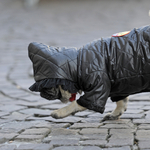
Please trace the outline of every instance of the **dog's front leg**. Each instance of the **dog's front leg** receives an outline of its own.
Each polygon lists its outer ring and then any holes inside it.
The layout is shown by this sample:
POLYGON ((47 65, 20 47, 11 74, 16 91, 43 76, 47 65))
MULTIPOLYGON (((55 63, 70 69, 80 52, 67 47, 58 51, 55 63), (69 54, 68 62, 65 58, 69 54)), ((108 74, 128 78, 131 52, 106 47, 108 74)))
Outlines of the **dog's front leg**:
POLYGON ((86 108, 81 106, 75 101, 72 102, 72 103, 67 106, 57 110, 53 111, 51 114, 52 117, 58 119, 66 117, 77 112, 86 110, 86 108))
POLYGON ((117 102, 116 101, 117 106, 115 110, 111 113, 106 114, 106 115, 103 119, 103 121, 108 120, 115 120, 119 119, 119 118, 124 112, 125 110, 126 112, 127 107, 127 103, 129 99, 127 96, 126 98, 117 102))

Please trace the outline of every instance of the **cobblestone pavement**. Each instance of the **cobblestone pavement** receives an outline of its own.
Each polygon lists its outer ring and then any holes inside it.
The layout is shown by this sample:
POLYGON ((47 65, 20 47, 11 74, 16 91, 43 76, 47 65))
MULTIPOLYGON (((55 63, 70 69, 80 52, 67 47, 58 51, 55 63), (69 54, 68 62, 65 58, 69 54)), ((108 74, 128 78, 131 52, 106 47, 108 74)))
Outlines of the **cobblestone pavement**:
POLYGON ((150 149, 150 98, 148 93, 145 93, 131 96, 128 109, 123 115, 120 120, 100 122, 104 115, 115 108, 115 103, 112 103, 109 99, 107 104, 105 114, 101 114, 90 111, 81 112, 63 119, 56 120, 51 117, 50 114, 53 110, 66 106, 57 100, 51 102, 41 98, 38 93, 31 93, 28 89, 29 86, 34 83, 32 75, 32 68, 30 60, 28 59, 27 48, 29 43, 35 41, 44 43, 55 46, 76 46, 78 47, 97 38, 109 36, 117 32, 129 30, 135 27, 138 27, 149 24, 150 19, 148 15, 150 3, 150 0, 139 0, 135 1, 123 0, 115 0, 111 1, 107 0, 76 1, 70 0, 72 1, 49 1, 44 0, 40 1, 39 5, 35 7, 29 8, 24 7, 21 0, 7 0, 3 1, 0 1, 0 150, 87 150, 146 150, 150 149))

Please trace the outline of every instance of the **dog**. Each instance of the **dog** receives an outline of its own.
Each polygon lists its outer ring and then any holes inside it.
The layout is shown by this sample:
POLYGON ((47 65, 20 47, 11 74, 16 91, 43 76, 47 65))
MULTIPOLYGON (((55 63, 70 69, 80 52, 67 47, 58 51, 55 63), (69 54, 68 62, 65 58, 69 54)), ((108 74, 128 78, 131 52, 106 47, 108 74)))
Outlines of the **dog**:
POLYGON ((71 101, 71 104, 63 108, 53 111, 51 114, 52 117, 58 119, 66 117, 77 112, 86 110, 87 109, 102 113, 104 113, 105 105, 109 96, 113 102, 116 102, 116 106, 115 110, 109 113, 104 116, 103 120, 114 120, 119 119, 122 114, 127 110, 127 106, 129 99, 129 95, 130 95, 142 92, 150 92, 150 26, 145 26, 140 28, 134 28, 133 30, 119 33, 112 35, 111 37, 99 39, 87 44, 80 48, 55 47, 51 47, 41 43, 30 43, 28 48, 29 52, 29 57, 33 64, 34 74, 34 78, 36 82, 29 88, 31 91, 40 92, 41 96, 49 100, 60 99, 64 103, 71 101), (85 93, 79 99, 75 101, 75 95, 78 93, 82 94, 81 90, 85 93))

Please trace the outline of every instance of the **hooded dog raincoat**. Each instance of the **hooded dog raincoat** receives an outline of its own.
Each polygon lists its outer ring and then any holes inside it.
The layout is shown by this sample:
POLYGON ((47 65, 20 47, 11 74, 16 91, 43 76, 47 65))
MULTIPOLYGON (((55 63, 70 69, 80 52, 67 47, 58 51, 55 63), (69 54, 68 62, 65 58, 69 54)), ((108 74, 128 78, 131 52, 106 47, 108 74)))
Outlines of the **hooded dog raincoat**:
POLYGON ((117 101, 126 96, 137 93, 146 91, 150 91, 150 26, 146 26, 141 28, 133 30, 129 32, 115 34, 111 37, 107 38, 102 38, 85 45, 79 49, 75 48, 57 47, 50 47, 44 44, 36 43, 31 43, 28 48, 29 52, 29 56, 33 64, 35 84, 30 87, 30 90, 35 91, 41 92, 43 88, 48 88, 55 87, 61 85, 64 90, 67 90, 71 93, 75 93, 79 90, 83 90, 85 94, 78 99, 77 102, 80 105, 89 109, 102 113, 104 112, 106 102, 109 95, 113 101, 117 101))

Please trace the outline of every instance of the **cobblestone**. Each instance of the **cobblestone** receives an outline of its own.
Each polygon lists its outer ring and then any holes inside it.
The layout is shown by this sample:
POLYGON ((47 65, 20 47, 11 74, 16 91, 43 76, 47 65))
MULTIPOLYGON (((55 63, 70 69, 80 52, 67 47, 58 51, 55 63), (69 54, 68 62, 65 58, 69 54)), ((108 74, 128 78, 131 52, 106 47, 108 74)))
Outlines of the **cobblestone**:
POLYGON ((117 147, 105 149, 103 150, 131 150, 130 146, 123 146, 121 147, 117 147))
POLYGON ((54 148, 54 150, 101 150, 99 147, 95 146, 88 146, 82 147, 84 146, 64 146, 60 147, 54 148))
POLYGON ((106 140, 87 140, 83 141, 80 141, 80 144, 84 146, 95 146, 93 145, 101 147, 105 147, 105 146, 107 142, 106 140))
POLYGON ((34 128, 30 129, 26 129, 23 133, 22 131, 22 134, 28 135, 32 134, 31 135, 33 134, 34 135, 46 135, 50 133, 50 130, 46 128, 34 128))
POLYGON ((142 149, 149 149, 150 148, 150 144, 149 140, 147 141, 139 141, 139 148, 142 149))
POLYGON ((79 112, 63 119, 54 119, 49 114, 54 110, 65 106, 68 104, 62 104, 59 100, 49 101, 40 97, 38 93, 32 93, 27 88, 34 83, 33 76, 32 65, 28 57, 27 48, 29 43, 34 41, 48 44, 54 46, 71 46, 79 47, 90 41, 98 38, 110 36, 115 33, 128 30, 149 24, 149 18, 148 14, 150 4, 150 0, 137 0, 127 1, 119 0, 107 1, 103 0, 99 1, 86 1, 82 0, 78 1, 66 1, 62 0, 52 1, 40 1, 38 6, 27 8, 23 6, 23 0, 6 0, 0 2, 0 27, 1 31, 0 38, 0 121, 0 150, 75 150, 146 150, 150 149, 150 135, 149 131, 150 127, 150 98, 149 93, 142 93, 130 96, 130 100, 127 110, 119 120, 101 122, 106 113, 113 111, 116 106, 109 98, 106 107, 105 114, 100 114, 92 111, 87 110, 83 112, 79 112))
POLYGON ((80 133, 80 134, 84 134, 82 135, 87 134, 104 134, 104 135, 108 133, 108 129, 99 129, 93 128, 89 128, 87 129, 85 128, 81 130, 80 133))
POLYGON ((112 147, 123 146, 129 146, 127 145, 132 146, 134 144, 133 137, 132 139, 128 138, 130 139, 111 139, 107 145, 108 147, 112 147))
POLYGON ((74 124, 69 128, 72 129, 76 129, 89 128, 97 128, 101 126, 103 124, 101 123, 85 123, 87 124, 80 123, 76 123, 74 124))
POLYGON ((87 135, 83 135, 81 138, 82 141, 89 140, 106 140, 107 138, 107 134, 101 135, 103 134, 85 134, 87 135))
POLYGON ((35 134, 31 135, 27 135, 21 134, 15 138, 15 140, 20 141, 29 141, 27 142, 32 141, 34 141, 41 142, 44 137, 44 135, 33 135, 35 134))
POLYGON ((50 145, 51 143, 54 147, 63 146, 74 146, 78 145, 79 141, 80 140, 72 139, 54 139, 52 141, 51 139, 50 145))
POLYGON ((15 138, 18 134, 16 133, 0 133, 0 143, 4 143, 15 138))
POLYGON ((147 141, 145 140, 150 141, 150 131, 148 130, 138 130, 136 134, 136 139, 142 141, 140 140, 145 141, 147 141))
POLYGON ((35 150, 50 150, 54 147, 52 145, 48 144, 24 144, 20 145, 17 149, 16 147, 15 150, 32 150, 30 149, 35 150))
POLYGON ((80 135, 64 135, 54 136, 56 135, 53 136, 49 135, 49 136, 43 139, 42 142, 45 143, 50 143, 51 141, 56 142, 57 141, 66 139, 67 140, 80 141, 80 139, 83 137, 80 135))
POLYGON ((148 124, 142 124, 138 126, 138 130, 139 129, 149 130, 150 129, 150 125, 148 124))
POLYGON ((68 129, 58 128, 60 129, 56 128, 58 129, 53 129, 51 133, 52 136, 67 135, 77 135, 80 130, 68 129))
POLYGON ((0 145, 0 149, 3 150, 16 150, 14 149, 18 147, 14 145, 0 145))
POLYGON ((103 128, 116 129, 127 129, 131 128, 132 125, 134 129, 134 125, 132 124, 133 125, 127 124, 107 124, 103 126, 100 127, 103 128))

